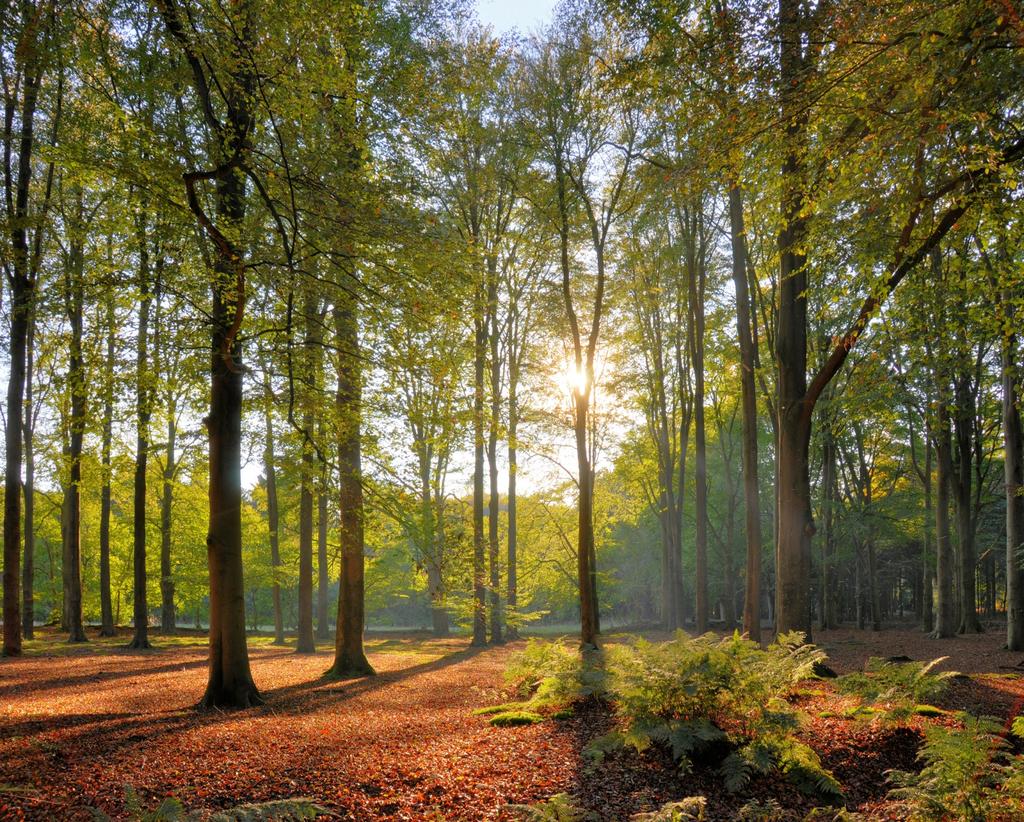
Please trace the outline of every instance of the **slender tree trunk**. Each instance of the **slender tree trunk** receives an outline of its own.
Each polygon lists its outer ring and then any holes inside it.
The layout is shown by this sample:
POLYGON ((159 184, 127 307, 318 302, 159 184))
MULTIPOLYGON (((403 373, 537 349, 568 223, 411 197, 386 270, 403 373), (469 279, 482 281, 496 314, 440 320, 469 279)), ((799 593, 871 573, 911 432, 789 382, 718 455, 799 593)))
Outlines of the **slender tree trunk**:
POLYGON ((742 463, 745 511, 746 570, 743 629, 750 639, 758 643, 761 639, 760 618, 761 568, 761 533, 758 466, 758 430, 755 379, 755 352, 750 319, 750 301, 746 270, 747 253, 741 189, 733 182, 729 188, 729 204, 733 278, 736 295, 737 327, 741 358, 740 371, 742 418, 742 463))
MULTIPOLYGON (((299 515, 299 563, 297 653, 315 653, 315 644, 313 634, 313 518, 314 496, 312 487, 315 468, 314 456, 308 443, 304 443, 302 448, 301 467, 301 481, 299 515)), ((308 432, 313 424, 312 414, 306 413, 303 420, 303 429, 308 432)))
POLYGON ((933 635, 937 638, 949 638, 956 634, 956 611, 954 605, 953 582, 953 554, 949 516, 949 494, 952 476, 952 448, 947 405, 941 402, 937 414, 938 419, 935 427, 937 467, 935 512, 936 516, 936 571, 937 587, 936 620, 933 635))
POLYGON ((498 308, 496 261, 492 254, 488 260, 488 309, 489 331, 488 336, 490 359, 490 413, 487 450, 489 478, 488 531, 488 554, 490 578, 490 641, 494 644, 502 643, 502 621, 500 591, 500 558, 499 535, 500 502, 498 486, 497 444, 500 425, 501 393, 501 370, 500 366, 497 312, 498 308))
POLYGON ((593 506, 593 479, 587 444, 587 433, 590 387, 589 382, 584 391, 574 391, 575 431, 578 461, 579 486, 578 523, 578 546, 577 551, 580 598, 581 642, 584 648, 596 647, 598 630, 596 617, 597 605, 592 578, 594 571, 592 560, 594 552, 593 506))
POLYGON ((977 562, 973 515, 973 431, 976 405, 967 374, 958 374, 954 381, 954 392, 956 411, 953 424, 957 466, 954 476, 954 495, 960 563, 960 623, 957 633, 977 633, 983 630, 977 614, 976 573, 977 562))
POLYGON ((329 637, 329 593, 328 544, 329 516, 326 469, 324 469, 318 496, 317 539, 317 570, 318 574, 317 589, 317 616, 316 639, 326 641, 329 637))
POLYGON ((692 271, 690 281, 691 312, 693 319, 692 353, 694 372, 695 481, 695 551, 696 555, 695 578, 696 597, 695 618, 696 633, 703 634, 708 630, 708 571, 707 548, 708 536, 706 436, 704 406, 704 294, 703 283, 698 288, 697 279, 703 280, 703 272, 692 271))
MULTIPOLYGON (((509 383, 508 406, 509 410, 508 455, 507 524, 507 566, 506 570, 507 588, 507 609, 510 614, 516 615, 518 606, 517 555, 518 548, 517 519, 518 419, 517 375, 513 372, 518 368, 509 356, 509 383)), ((519 637, 517 625, 513 624, 506 625, 508 640, 515 640, 519 637)))
POLYGON ((167 438, 165 464, 162 479, 162 490, 160 511, 161 525, 161 631, 165 634, 172 634, 176 629, 175 586, 171 558, 174 479, 177 467, 176 463, 177 409, 173 396, 168 403, 167 438))
MULTIPOLYGON (((1006 571, 1007 649, 1014 651, 1024 650, 1024 550, 1024 429, 1021 417, 1021 395, 1017 378, 1016 335, 1010 334, 1004 343, 1002 370, 1005 493, 1007 502, 1006 525, 1006 571)), ((1008 294, 1003 299, 1012 329, 1013 307, 1008 294)))
POLYGON ((823 433, 823 474, 822 479, 823 523, 824 528, 821 582, 821 629, 826 630, 836 627, 833 571, 835 560, 834 506, 836 499, 836 445, 830 422, 826 420, 823 433))
POLYGON ((111 459, 115 364, 116 350, 116 319, 114 299, 112 293, 107 300, 107 313, 106 359, 104 369, 104 400, 101 449, 102 488, 101 493, 100 546, 100 583, 101 621, 100 636, 107 637, 116 635, 112 606, 110 560, 111 491, 112 475, 111 459))
POLYGON ((148 638, 148 618, 146 548, 147 469, 149 445, 149 428, 151 416, 152 376, 149 364, 149 326, 152 298, 145 204, 141 213, 138 218, 137 231, 139 254, 139 279, 140 301, 136 355, 136 413, 137 431, 134 482, 133 532, 133 596, 134 636, 128 647, 136 649, 151 648, 148 638))
POLYGON ((34 595, 34 558, 35 540, 34 517, 34 480, 35 472, 33 380, 36 321, 34 313, 30 318, 26 344, 26 365, 24 439, 25 478, 24 493, 24 562, 22 570, 22 589, 23 605, 22 614, 24 639, 33 639, 35 614, 34 595))
POLYGON ((367 659, 363 648, 364 614, 364 516, 361 459, 362 378, 358 328, 357 307, 354 297, 342 291, 334 307, 334 317, 338 351, 338 378, 336 400, 338 428, 337 437, 339 476, 341 575, 338 606, 335 660, 327 675, 340 678, 374 674, 373 669, 367 659))
POLYGON ((266 479, 266 483, 269 541, 273 579, 272 588, 272 595, 274 619, 274 645, 285 645, 283 617, 279 576, 281 563, 279 545, 280 537, 279 506, 277 488, 276 462, 274 444, 273 415, 274 397, 268 367, 264 368, 265 430, 264 468, 266 479))
MULTIPOLYGON (((83 354, 84 290, 84 238, 79 232, 84 229, 80 218, 72 230, 71 248, 66 270, 66 288, 67 314, 71 331, 68 378, 71 403, 69 433, 69 480, 65 489, 64 556, 67 563, 67 613, 69 642, 81 642, 86 640, 82 615, 83 607, 81 572, 81 501, 82 461, 86 408, 86 378, 83 354)), ((78 191, 76 208, 81 219, 83 210, 81 195, 78 191)))
POLYGON ((933 551, 932 540, 932 535, 934 524, 932 494, 932 476, 933 448, 930 434, 926 432, 925 440, 924 487, 925 516, 922 557, 922 604, 921 613, 923 630, 929 632, 934 629, 932 555, 933 551))
POLYGON ((483 523, 484 491, 484 379, 487 344, 487 334, 483 296, 478 294, 477 316, 475 323, 473 421, 474 435, 473 518, 473 568, 474 590, 473 646, 486 645, 486 602, 484 534, 483 523))

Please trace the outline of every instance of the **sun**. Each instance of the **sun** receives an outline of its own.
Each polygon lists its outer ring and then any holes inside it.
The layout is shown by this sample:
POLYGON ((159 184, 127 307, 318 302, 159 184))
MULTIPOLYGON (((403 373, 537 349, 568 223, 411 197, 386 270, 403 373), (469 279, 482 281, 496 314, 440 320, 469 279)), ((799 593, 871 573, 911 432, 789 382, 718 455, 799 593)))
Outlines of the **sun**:
POLYGON ((573 394, 577 396, 581 396, 586 392, 588 385, 588 380, 586 370, 584 366, 577 367, 574 361, 570 360, 566 365, 559 377, 558 383, 564 392, 573 394))

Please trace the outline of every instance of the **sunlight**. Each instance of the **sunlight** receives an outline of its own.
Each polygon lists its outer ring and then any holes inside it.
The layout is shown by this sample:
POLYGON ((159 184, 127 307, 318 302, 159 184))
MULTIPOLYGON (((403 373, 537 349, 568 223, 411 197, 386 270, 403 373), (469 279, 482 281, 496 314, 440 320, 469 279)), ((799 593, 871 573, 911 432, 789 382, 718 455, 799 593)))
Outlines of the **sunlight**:
POLYGON ((584 366, 577 367, 574 361, 570 359, 558 375, 556 381, 561 391, 568 394, 583 395, 586 391, 588 386, 588 382, 586 370, 584 366))

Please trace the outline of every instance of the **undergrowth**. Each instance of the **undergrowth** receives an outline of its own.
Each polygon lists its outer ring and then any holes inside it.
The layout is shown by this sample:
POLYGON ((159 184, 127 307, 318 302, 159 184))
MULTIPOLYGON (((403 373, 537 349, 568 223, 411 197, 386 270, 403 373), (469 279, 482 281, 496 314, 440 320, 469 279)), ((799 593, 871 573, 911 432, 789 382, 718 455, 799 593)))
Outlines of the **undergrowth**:
POLYGON ((842 693, 860 698, 864 704, 853 709, 849 714, 850 718, 863 716, 880 718, 897 723, 905 721, 914 715, 935 716, 943 713, 931 704, 943 694, 955 672, 936 672, 932 669, 948 658, 942 657, 926 662, 892 662, 872 656, 868 661, 863 672, 856 672, 837 677, 836 687, 842 693))
POLYGON ((931 726, 924 729, 925 743, 917 756, 924 766, 920 772, 889 771, 889 779, 896 786, 890 793, 910 821, 926 822, 955 819, 965 822, 1019 822, 1024 819, 1024 755, 1012 755, 1000 725, 990 717, 977 717, 961 712, 956 715, 960 727, 931 726))

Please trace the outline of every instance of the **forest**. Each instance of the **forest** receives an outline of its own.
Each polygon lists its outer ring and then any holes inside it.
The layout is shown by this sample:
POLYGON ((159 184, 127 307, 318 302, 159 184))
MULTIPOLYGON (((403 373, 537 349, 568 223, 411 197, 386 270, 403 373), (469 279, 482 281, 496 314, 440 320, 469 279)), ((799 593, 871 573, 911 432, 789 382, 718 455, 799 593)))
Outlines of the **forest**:
POLYGON ((0 331, 4 457, 2 658, 0 662, 0 819, 789 820, 1024 820, 1024 10, 1016 0, 581 0, 524 4, 515 27, 496 27, 474 0, 4 0, 0 8, 0 78, 3 88, 0 331))

